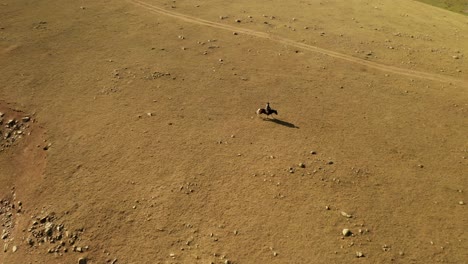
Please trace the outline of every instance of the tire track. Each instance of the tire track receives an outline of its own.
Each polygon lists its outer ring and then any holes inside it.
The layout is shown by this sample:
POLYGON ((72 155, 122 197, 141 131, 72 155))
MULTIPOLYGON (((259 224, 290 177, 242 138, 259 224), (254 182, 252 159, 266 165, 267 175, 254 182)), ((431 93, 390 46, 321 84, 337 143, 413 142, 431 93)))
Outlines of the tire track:
POLYGON ((267 33, 228 25, 214 22, 183 14, 174 12, 137 0, 126 0, 132 3, 155 13, 161 14, 188 22, 200 25, 207 26, 224 30, 234 31, 240 33, 270 40, 282 44, 325 55, 353 63, 362 65, 371 68, 404 76, 446 83, 457 84, 461 86, 468 86, 468 82, 466 81, 442 75, 407 69, 396 67, 362 59, 348 55, 307 44, 298 42, 285 38, 279 36, 275 36, 267 33))

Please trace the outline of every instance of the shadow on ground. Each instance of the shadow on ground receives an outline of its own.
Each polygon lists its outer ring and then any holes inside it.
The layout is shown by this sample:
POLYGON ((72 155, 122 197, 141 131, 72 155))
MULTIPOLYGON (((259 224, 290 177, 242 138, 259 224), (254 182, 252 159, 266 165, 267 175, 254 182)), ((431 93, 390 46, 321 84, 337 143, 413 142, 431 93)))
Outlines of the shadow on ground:
POLYGON ((298 128, 296 129, 300 128, 292 123, 289 123, 289 122, 274 118, 275 119, 271 119, 267 118, 269 119, 264 119, 264 121, 268 121, 271 122, 284 126, 291 128, 298 128))

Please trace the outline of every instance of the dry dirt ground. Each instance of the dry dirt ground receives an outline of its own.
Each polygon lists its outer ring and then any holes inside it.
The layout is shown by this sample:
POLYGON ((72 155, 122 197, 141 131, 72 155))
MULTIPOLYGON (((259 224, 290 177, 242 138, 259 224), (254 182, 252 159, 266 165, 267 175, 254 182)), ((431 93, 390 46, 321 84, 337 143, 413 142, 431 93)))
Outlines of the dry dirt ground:
POLYGON ((410 0, 291 1, 147 0, 60 1, 54 0, 0 0, 0 110, 2 117, 0 148, 0 263, 434 263, 468 263, 468 94, 468 17, 410 0), (280 113, 273 118, 257 117, 254 112, 268 101, 280 113))

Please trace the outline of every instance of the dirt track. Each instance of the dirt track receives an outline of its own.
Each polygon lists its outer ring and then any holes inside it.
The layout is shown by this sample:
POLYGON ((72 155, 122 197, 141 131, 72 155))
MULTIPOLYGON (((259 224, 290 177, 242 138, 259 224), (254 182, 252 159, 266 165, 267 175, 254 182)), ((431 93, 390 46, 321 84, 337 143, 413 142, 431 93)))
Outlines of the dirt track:
POLYGON ((467 87, 468 83, 468 80, 463 80, 452 78, 446 76, 417 71, 385 65, 362 59, 325 49, 303 43, 301 43, 288 39, 261 32, 214 22, 170 11, 141 1, 133 0, 129 0, 129 1, 158 14, 162 14, 179 19, 183 20, 187 22, 226 30, 239 33, 250 35, 261 38, 265 38, 279 43, 326 55, 347 61, 383 71, 406 76, 411 77, 424 79, 441 82, 451 83, 455 83, 463 87, 467 87))

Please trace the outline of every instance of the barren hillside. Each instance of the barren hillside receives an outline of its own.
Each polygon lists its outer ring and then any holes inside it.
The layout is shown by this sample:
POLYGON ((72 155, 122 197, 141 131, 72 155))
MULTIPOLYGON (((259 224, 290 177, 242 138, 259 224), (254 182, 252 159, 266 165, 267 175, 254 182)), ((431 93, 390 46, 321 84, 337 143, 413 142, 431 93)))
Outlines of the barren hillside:
POLYGON ((142 0, 112 1, 0 0, 0 218, 1 228, 0 263, 386 263, 468 263, 468 196, 468 17, 419 2, 406 0, 294 1, 142 0), (257 117, 256 110, 269 102, 279 115, 257 117))

